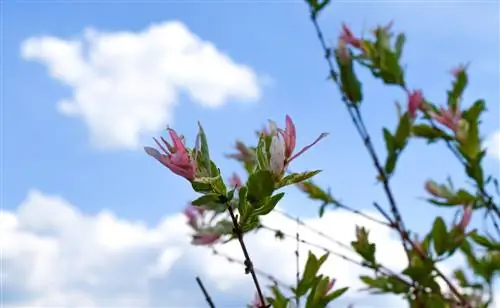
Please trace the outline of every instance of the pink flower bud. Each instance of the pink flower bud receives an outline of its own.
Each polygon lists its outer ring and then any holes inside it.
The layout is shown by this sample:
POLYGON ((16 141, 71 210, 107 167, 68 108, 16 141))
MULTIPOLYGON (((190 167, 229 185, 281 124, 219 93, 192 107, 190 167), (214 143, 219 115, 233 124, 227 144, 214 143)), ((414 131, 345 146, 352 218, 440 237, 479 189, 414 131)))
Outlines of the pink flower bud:
POLYGON ((460 126, 461 114, 461 112, 458 107, 455 110, 441 108, 440 109, 438 113, 432 112, 429 113, 430 116, 439 123, 446 126, 454 132, 457 132, 460 126))
POLYGON ((422 91, 418 90, 412 92, 408 94, 408 112, 411 118, 415 120, 417 110, 421 108, 422 107, 423 99, 422 91))
POLYGON ((327 288, 327 292, 329 292, 334 286, 336 282, 336 279, 334 278, 332 279, 331 279, 329 283, 327 288))
POLYGON ((181 176, 190 181, 194 180, 196 175, 197 165, 195 161, 191 157, 182 140, 173 129, 168 128, 169 133, 173 143, 173 145, 169 144, 162 136, 161 139, 166 147, 159 143, 157 139, 153 138, 156 143, 164 153, 164 155, 154 148, 148 147, 144 148, 147 154, 153 157, 176 174, 181 176))
POLYGON ((194 229, 198 229, 198 221, 199 213, 195 206, 189 205, 184 211, 184 215, 186 216, 188 220, 188 224, 194 229))
POLYGON ((360 39, 354 36, 352 32, 347 26, 348 25, 343 24, 342 27, 342 32, 339 38, 347 44, 352 46, 353 47, 361 49, 362 48, 362 44, 360 39))
POLYGON ((239 176, 235 173, 234 172, 230 180, 230 185, 235 188, 238 187, 242 187, 243 185, 243 184, 239 176))
POLYGON ((461 230, 465 230, 468 225, 470 222, 472 214, 472 205, 468 205, 464 208, 464 212, 461 220, 458 225, 458 226, 461 230))
POLYGON ((219 240, 221 236, 219 234, 206 232, 202 232, 202 233, 195 234, 191 243, 194 245, 211 245, 215 243, 219 240))
POLYGON ((269 151, 270 151, 270 170, 279 175, 284 171, 285 161, 285 143, 280 139, 278 135, 275 135, 272 139, 269 151))
POLYGON ((465 71, 468 67, 468 64, 460 64, 456 67, 455 67, 451 70, 451 74, 457 78, 460 73, 465 71))

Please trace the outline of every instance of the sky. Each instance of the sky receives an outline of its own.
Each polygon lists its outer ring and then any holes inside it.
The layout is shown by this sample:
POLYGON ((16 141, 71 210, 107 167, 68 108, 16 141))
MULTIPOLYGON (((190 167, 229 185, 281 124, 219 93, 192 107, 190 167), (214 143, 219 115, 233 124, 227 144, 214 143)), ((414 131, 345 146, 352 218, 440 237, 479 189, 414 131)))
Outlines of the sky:
MULTIPOLYGON (((184 135, 188 144, 193 144, 199 120, 204 126, 213 157, 225 176, 244 172, 238 164, 223 157, 231 151, 236 139, 255 144, 255 132, 271 118, 283 126, 286 113, 292 117, 296 125, 298 146, 307 144, 323 131, 330 135, 292 165, 293 170, 323 169, 316 179, 321 186, 330 187, 333 195, 352 207, 376 215, 370 205, 375 201, 387 206, 381 187, 376 184, 375 172, 334 87, 325 80, 328 72, 303 1, 2 1, 2 173, 1 216, 3 263, 3 304, 9 307, 205 307, 204 300, 193 278, 198 275, 205 281, 219 307, 243 307, 253 296, 251 282, 240 267, 212 254, 209 249, 189 245, 189 230, 181 213, 187 202, 195 197, 188 182, 172 174, 142 151, 168 124, 184 135)), ((444 103, 451 81, 450 68, 469 62, 470 83, 463 100, 465 106, 482 97, 489 104, 481 128, 489 150, 483 166, 488 173, 498 176, 500 159, 499 90, 500 51, 499 8, 497 1, 336 1, 321 16, 320 22, 329 43, 334 44, 343 21, 359 34, 394 20, 394 30, 406 32, 407 42, 403 57, 409 87, 422 90, 428 100, 444 103)), ((443 181, 450 175, 460 184, 466 179, 458 163, 442 145, 427 146, 419 141, 412 143, 402 157, 392 184, 408 226, 424 233, 435 214, 452 215, 423 202, 425 180, 443 181)), ((368 224, 379 247, 380 258, 396 269, 404 266, 395 235, 345 211, 329 211, 320 221, 317 216, 318 204, 310 202, 295 189, 289 189, 279 207, 302 218, 311 225, 347 243, 353 238, 355 224, 368 224)), ((406 102, 402 91, 384 85, 360 71, 366 100, 361 107, 378 151, 383 154, 382 126, 393 130, 397 122, 394 101, 406 102)), ((292 284, 294 279, 293 241, 276 242, 271 234, 263 232, 247 237, 256 266, 292 284)), ((324 272, 337 278, 337 284, 361 287, 356 275, 360 270, 331 257, 324 272)), ((334 307, 345 307, 352 302, 357 307, 402 307, 397 299, 385 297, 368 298, 365 293, 351 293, 334 307)), ((295 225, 275 213, 266 218, 269 224, 295 233, 295 225)), ((239 247, 229 243, 217 249, 241 260, 239 247)), ((303 235, 321 244, 332 245, 303 229, 303 235)), ((301 246, 302 260, 309 247, 301 246)))

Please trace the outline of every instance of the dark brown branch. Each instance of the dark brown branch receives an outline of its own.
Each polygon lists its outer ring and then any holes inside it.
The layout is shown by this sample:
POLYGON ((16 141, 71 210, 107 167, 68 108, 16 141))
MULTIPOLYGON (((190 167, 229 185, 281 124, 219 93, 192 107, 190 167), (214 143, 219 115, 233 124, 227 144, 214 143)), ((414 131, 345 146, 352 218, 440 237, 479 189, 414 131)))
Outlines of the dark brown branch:
POLYGON ((204 286, 200 278, 198 277, 196 277, 196 280, 201 290, 204 295, 207 302, 210 308, 215 308, 215 306, 210 296, 204 286))
POLYGON ((259 299, 264 306, 259 308, 265 308, 265 298, 262 291, 257 278, 252 262, 245 244, 243 240, 243 233, 240 228, 236 217, 232 208, 230 204, 226 204, 233 223, 233 232, 237 237, 243 252, 245 260, 244 262, 245 266, 245 272, 246 274, 250 273, 253 281, 256 288, 259 299))

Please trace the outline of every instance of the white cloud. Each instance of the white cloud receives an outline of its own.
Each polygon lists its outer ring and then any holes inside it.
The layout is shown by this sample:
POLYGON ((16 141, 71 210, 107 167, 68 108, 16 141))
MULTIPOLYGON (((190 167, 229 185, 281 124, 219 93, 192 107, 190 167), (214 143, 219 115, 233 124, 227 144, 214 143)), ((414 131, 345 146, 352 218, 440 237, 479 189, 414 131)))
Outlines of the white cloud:
POLYGON ((486 141, 485 145, 486 145, 487 152, 490 156, 500 160, 500 130, 498 130, 490 135, 486 141))
POLYGON ((237 63, 219 50, 210 42, 204 41, 193 33, 182 23, 174 21, 155 24, 140 32, 105 32, 92 29, 86 29, 82 38, 69 40, 47 36, 29 38, 22 43, 21 52, 23 58, 38 61, 48 67, 51 77, 72 88, 72 97, 58 102, 58 110, 63 114, 81 118, 87 125, 93 144, 102 148, 134 148, 138 146, 140 136, 146 133, 152 133, 164 127, 173 120, 173 109, 178 101, 179 93, 184 92, 194 101, 205 107, 213 108, 222 106, 230 100, 257 101, 261 96, 260 83, 256 74, 250 67, 237 63))
MULTIPOLYGON (((249 275, 244 275, 242 266, 229 263, 220 256, 213 256, 207 248, 190 246, 188 236, 189 230, 181 214, 165 217, 157 226, 149 227, 140 222, 120 219, 111 213, 103 211, 95 215, 86 215, 60 197, 47 195, 37 191, 31 191, 15 212, 2 212, 0 218, 0 246, 3 252, 4 304, 9 307, 19 306, 44 307, 150 307, 154 306, 171 307, 200 307, 205 305, 203 298, 193 278, 198 275, 203 279, 215 302, 222 306, 241 307, 253 297, 253 289, 249 275)), ((384 228, 349 213, 340 211, 328 213, 321 219, 310 219, 305 222, 345 243, 349 243, 353 237, 355 224, 362 224, 371 229, 371 238, 378 243, 378 258, 394 269, 401 269, 405 264, 405 258, 396 239, 384 228)), ((246 241, 256 267, 291 285, 295 279, 294 240, 277 242, 269 232, 262 231, 247 237, 246 241)), ((354 291, 363 286, 356 277, 362 272, 359 268, 331 255, 322 272, 337 279, 337 286, 350 286, 354 291)), ((341 304, 355 303, 357 307, 401 307, 402 303, 398 298, 368 296, 364 293, 352 293, 343 299, 341 304)), ((297 225, 277 214, 267 216, 267 223, 293 235, 297 225)), ((330 242, 302 229, 300 237, 354 257, 352 253, 340 250, 330 242)), ((242 254, 237 241, 217 248, 221 252, 241 260, 242 254)), ((300 256, 303 264, 309 247, 302 245, 300 256)), ((317 254, 322 251, 313 249, 317 254)))

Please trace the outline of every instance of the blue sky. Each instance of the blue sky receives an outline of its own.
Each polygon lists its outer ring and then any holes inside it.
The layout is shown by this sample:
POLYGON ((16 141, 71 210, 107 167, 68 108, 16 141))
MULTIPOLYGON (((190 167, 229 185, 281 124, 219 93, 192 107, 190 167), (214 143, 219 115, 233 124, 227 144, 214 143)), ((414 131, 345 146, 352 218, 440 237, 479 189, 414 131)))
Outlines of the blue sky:
MULTIPOLYGON (((301 1, 235 2, 150 2, 138 3, 98 2, 4 1, 3 6, 3 188, 2 207, 14 214, 32 188, 49 195, 59 195, 91 218, 106 209, 121 219, 132 222, 141 221, 148 227, 156 226, 163 218, 181 211, 188 200, 194 196, 187 182, 173 175, 137 147, 98 147, 92 141, 91 127, 78 116, 69 116, 56 107, 59 100, 72 99, 74 88, 57 80, 43 62, 22 57, 22 46, 27 39, 48 36, 66 40, 81 40, 88 27, 111 36, 124 31, 136 34, 145 31, 152 25, 177 20, 200 39, 213 45, 238 65, 245 65, 255 74, 257 90, 222 99, 220 107, 209 107, 193 98, 191 90, 180 89, 177 102, 170 111, 174 128, 185 135, 189 143, 194 141, 198 120, 204 124, 214 158, 228 178, 234 170, 243 173, 239 165, 224 158, 237 138, 254 143, 254 131, 272 118, 283 125, 285 114, 290 114, 296 123, 299 145, 311 141, 321 132, 329 132, 330 136, 294 163, 293 170, 324 169, 317 178, 320 184, 331 187, 335 196, 358 209, 368 209, 374 200, 385 204, 384 196, 375 182, 375 173, 334 87, 325 80, 327 70, 305 6, 301 1)), ((368 31, 376 25, 394 20, 396 30, 406 32, 408 40, 403 58, 407 66, 407 79, 410 87, 423 90, 426 97, 433 101, 443 101, 451 82, 450 69, 460 63, 470 62, 470 85, 463 100, 466 105, 478 98, 486 99, 489 111, 484 118, 483 130, 485 138, 499 129, 499 26, 498 3, 493 1, 471 2, 391 2, 336 2, 320 18, 328 41, 333 44, 343 21, 349 24, 355 32, 368 31)), ((416 141, 402 158, 394 182, 397 197, 410 226, 423 231, 436 211, 417 198, 424 195, 422 187, 427 178, 443 180, 449 175, 464 180, 461 170, 450 154, 440 145, 429 148, 416 141)), ((384 87, 365 73, 361 73, 366 100, 362 109, 380 154, 384 150, 380 133, 383 125, 393 130, 397 119, 393 101, 405 102, 404 94, 398 89, 384 87)), ((306 217, 315 217, 318 208, 292 189, 283 202, 289 211, 306 217)), ((498 175, 499 160, 491 155, 484 164, 488 172, 498 175)), ((139 133, 139 145, 150 145, 158 131, 139 133)), ((202 76, 231 79, 215 69, 202 76)), ((147 101, 151 88, 136 89, 147 101)), ((76 62, 70 61, 61 66, 65 73, 76 62)), ((116 49, 117 60, 128 51, 116 49)), ((87 48, 88 55, 98 51, 87 48)), ((57 60, 64 54, 54 54, 57 60)))

